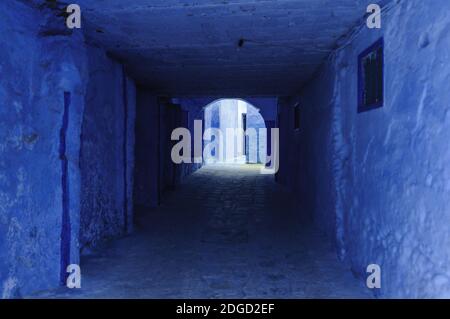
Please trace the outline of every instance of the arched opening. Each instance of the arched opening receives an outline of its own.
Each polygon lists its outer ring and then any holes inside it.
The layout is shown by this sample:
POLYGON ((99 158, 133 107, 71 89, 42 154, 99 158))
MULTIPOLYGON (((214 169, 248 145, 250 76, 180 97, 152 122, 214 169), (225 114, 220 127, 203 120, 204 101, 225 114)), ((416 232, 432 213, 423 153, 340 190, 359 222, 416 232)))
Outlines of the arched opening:
POLYGON ((266 164, 267 152, 267 131, 265 121, 258 108, 244 100, 240 99, 219 99, 207 105, 204 110, 204 162, 206 165, 211 164, 266 164))

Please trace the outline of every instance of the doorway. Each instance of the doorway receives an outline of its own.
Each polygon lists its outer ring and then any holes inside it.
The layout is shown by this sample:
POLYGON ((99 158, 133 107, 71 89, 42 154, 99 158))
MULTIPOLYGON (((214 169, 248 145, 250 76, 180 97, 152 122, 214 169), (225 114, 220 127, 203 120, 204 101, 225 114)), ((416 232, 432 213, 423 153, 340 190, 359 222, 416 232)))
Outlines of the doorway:
POLYGON ((204 114, 205 136, 204 158, 205 164, 209 164, 213 163, 218 164, 265 164, 267 153, 267 131, 264 119, 260 113, 259 109, 246 101, 241 99, 221 99, 213 102, 206 106, 204 114))

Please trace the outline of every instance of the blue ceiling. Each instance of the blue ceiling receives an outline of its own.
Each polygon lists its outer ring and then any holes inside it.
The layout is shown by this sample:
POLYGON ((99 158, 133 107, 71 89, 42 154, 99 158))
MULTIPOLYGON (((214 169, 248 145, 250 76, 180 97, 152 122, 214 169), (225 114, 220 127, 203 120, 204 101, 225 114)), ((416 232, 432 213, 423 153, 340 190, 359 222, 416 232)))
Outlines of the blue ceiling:
POLYGON ((179 95, 218 95, 222 96, 253 95, 287 95, 298 91, 310 78, 336 45, 337 41, 359 23, 365 17, 367 4, 380 1, 367 0, 138 0, 76 0, 82 9, 85 33, 90 40, 101 45, 114 56, 124 62, 129 73, 140 83, 158 92, 179 95))

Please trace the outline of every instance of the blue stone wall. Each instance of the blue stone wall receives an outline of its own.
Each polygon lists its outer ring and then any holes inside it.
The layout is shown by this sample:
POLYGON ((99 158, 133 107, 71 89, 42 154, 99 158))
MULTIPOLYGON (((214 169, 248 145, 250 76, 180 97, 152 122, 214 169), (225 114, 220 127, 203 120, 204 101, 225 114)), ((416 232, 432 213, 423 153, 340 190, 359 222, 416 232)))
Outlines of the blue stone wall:
POLYGON ((82 183, 80 244, 82 249, 95 246, 101 242, 128 232, 132 225, 132 198, 134 151, 134 130, 135 92, 134 83, 124 75, 124 71, 121 65, 107 57, 104 51, 89 46, 88 51, 89 76, 87 80, 87 90, 82 128, 80 158, 81 177, 82 183))
POLYGON ((137 211, 141 211, 156 207, 159 203, 159 186, 158 182, 159 166, 159 118, 159 105, 157 97, 145 91, 144 87, 137 90, 136 131, 135 175, 134 192, 134 204, 137 211))
MULTIPOLYGON (((124 90, 122 68, 111 60, 100 50, 87 46, 81 32, 67 30, 63 17, 55 18, 55 12, 44 5, 39 8, 21 1, 1 1, 0 6, 0 35, 3 47, 0 53, 0 140, 0 297, 7 298, 26 296, 35 291, 58 287, 65 279, 65 266, 69 263, 80 264, 80 249, 111 236, 122 234, 124 230, 125 206, 131 207, 132 200, 124 201, 126 193, 131 199, 134 144, 134 84, 128 79, 124 90), (128 114, 125 118, 123 91, 127 92, 128 114)), ((128 209, 130 226, 132 222, 132 211, 128 209)))
POLYGON ((201 167, 203 163, 195 163, 194 160, 194 125, 194 121, 199 120, 204 121, 204 110, 202 105, 195 102, 195 100, 187 99, 177 99, 177 104, 178 102, 183 111, 187 112, 188 117, 187 122, 187 127, 191 133, 192 153, 191 152, 192 158, 192 164, 183 163, 181 171, 182 171, 181 175, 181 179, 188 176, 193 173, 201 167))
POLYGON ((363 25, 345 45, 334 53, 315 78, 300 93, 298 98, 285 99, 281 108, 281 124, 290 123, 282 131, 282 165, 278 179, 301 194, 302 211, 309 210, 319 228, 333 238, 340 257, 350 263, 353 272, 365 280, 367 264, 377 263, 382 267, 382 288, 376 294, 385 297, 450 297, 450 234, 447 222, 450 218, 450 166, 450 154, 448 144, 450 136, 450 90, 446 89, 450 79, 450 38, 448 34, 450 22, 448 1, 411 1, 394 2, 384 14, 382 30, 369 30, 363 25), (358 55, 380 38, 384 37, 385 107, 360 114, 357 113, 357 67, 358 55), (293 106, 299 101, 302 108, 301 130, 293 132, 293 106))
POLYGON ((1 1, 0 6, 0 33, 3 47, 0 54, 0 68, 2 72, 0 79, 0 272, 0 297, 6 298, 19 297, 36 290, 58 286, 60 282, 62 253, 66 255, 70 262, 79 263, 78 245, 80 180, 79 167, 79 148, 85 89, 82 79, 87 75, 87 57, 83 43, 84 39, 80 33, 67 34, 49 23, 54 17, 44 8, 39 11, 18 1, 1 1), (63 210, 67 221, 64 235, 62 231, 63 210), (68 239, 64 249, 60 242, 62 237, 68 239), (70 95, 70 104, 65 104, 65 95, 70 95), (63 203, 63 191, 69 200, 63 203), (63 158, 66 164, 63 169, 63 158))
POLYGON ((134 184, 136 160, 135 158, 136 154, 135 152, 136 146, 136 131, 135 129, 137 116, 136 112, 137 102, 137 89, 134 80, 123 73, 122 76, 122 84, 126 83, 126 92, 123 92, 123 98, 125 98, 124 102, 126 103, 124 111, 125 115, 123 129, 126 136, 122 146, 126 148, 125 154, 126 158, 123 165, 126 166, 126 172, 124 172, 124 179, 126 182, 124 186, 126 194, 126 204, 125 202, 127 220, 125 230, 128 233, 133 232, 134 218, 134 184))
POLYGON ((136 154, 134 193, 134 204, 137 212, 147 212, 159 205, 165 193, 172 190, 188 176, 201 167, 202 163, 189 163, 173 164, 171 157, 171 149, 176 141, 171 141, 171 135, 174 128, 185 127, 191 132, 192 158, 194 155, 194 120, 202 120, 203 114, 202 105, 191 99, 172 99, 157 97, 144 87, 139 87, 137 94, 136 139, 136 154))
MULTIPOLYGON (((205 107, 204 116, 203 122, 204 121, 205 132, 211 128, 211 133, 220 128, 220 104, 215 102, 205 107)), ((204 162, 214 161, 218 158, 220 153, 218 147, 214 147, 211 151, 204 154, 204 162)), ((216 136, 212 134, 211 141, 204 141, 204 146, 208 145, 208 143, 215 142, 216 136)))
POLYGON ((247 104, 247 128, 252 128, 256 130, 257 135, 257 139, 256 143, 249 143, 247 153, 248 154, 247 158, 249 162, 260 163, 265 163, 266 157, 260 154, 267 154, 267 131, 261 130, 266 128, 265 122, 259 110, 251 105, 247 104), (256 161, 252 161, 249 156, 251 154, 256 154, 256 161))

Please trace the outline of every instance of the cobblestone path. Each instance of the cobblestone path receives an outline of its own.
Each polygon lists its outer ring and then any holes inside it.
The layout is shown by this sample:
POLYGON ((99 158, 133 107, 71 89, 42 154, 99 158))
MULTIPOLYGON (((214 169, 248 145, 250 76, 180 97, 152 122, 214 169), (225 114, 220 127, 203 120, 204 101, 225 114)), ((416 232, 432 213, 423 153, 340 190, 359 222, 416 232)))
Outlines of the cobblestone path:
POLYGON ((134 235, 112 242, 93 254, 82 259, 82 288, 77 290, 60 289, 53 291, 40 293, 32 297, 123 298, 370 298, 371 294, 362 281, 354 278, 347 265, 339 262, 328 239, 318 234, 310 223, 302 219, 302 212, 292 206, 292 195, 274 182, 273 176, 259 175, 259 165, 206 166, 193 174, 176 190, 167 195, 158 209, 139 215, 134 235))

